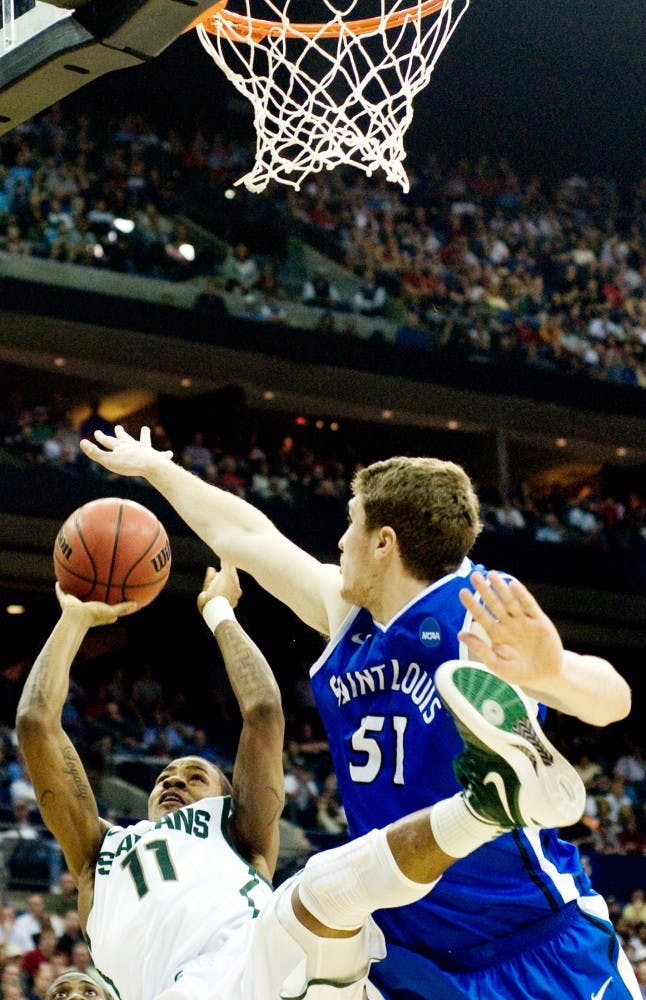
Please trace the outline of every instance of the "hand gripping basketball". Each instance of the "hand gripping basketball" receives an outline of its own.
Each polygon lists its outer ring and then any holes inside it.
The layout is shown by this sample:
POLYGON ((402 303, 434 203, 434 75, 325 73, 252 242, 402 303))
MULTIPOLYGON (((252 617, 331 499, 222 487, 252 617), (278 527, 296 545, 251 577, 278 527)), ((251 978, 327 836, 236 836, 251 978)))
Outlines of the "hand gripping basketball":
POLYGON ((113 624, 119 618, 133 613, 139 608, 136 602, 124 602, 114 605, 110 605, 97 601, 83 602, 76 597, 63 591, 60 583, 56 582, 55 588, 58 601, 62 611, 69 609, 78 609, 78 614, 90 620, 91 626, 113 624))

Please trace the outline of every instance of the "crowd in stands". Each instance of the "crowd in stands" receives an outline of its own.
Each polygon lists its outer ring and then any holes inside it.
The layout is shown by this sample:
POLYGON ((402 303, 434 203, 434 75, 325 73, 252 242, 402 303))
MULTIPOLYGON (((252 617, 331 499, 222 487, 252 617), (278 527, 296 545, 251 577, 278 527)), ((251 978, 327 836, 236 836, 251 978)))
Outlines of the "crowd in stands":
POLYGON ((77 895, 71 875, 66 870, 47 896, 39 892, 28 893, 15 904, 3 902, 0 909, 0 1000, 42 1000, 51 983, 65 971, 74 970, 84 973, 102 985, 102 980, 93 965, 89 949, 81 931, 77 906, 77 895))
MULTIPOLYGON (((162 136, 153 131, 146 122, 134 115, 106 127, 84 115, 68 118, 56 107, 4 137, 0 146, 0 248, 8 252, 103 268, 113 271, 181 281, 212 269, 212 259, 197 259, 186 246, 190 244, 183 224, 173 218, 182 211, 185 187, 197 165, 198 136, 187 142, 170 129, 162 136)), ((207 158, 198 161, 221 180, 237 169, 239 150, 232 151, 215 138, 207 158)))
POLYGON ((506 161, 463 162, 448 171, 432 156, 423 165, 411 168, 411 191, 407 196, 378 177, 368 180, 358 172, 325 172, 311 179, 300 192, 288 192, 292 214, 301 221, 311 238, 358 275, 369 310, 383 308, 384 295, 397 297, 409 309, 398 338, 404 346, 441 348, 483 360, 498 356, 517 359, 548 369, 609 379, 633 386, 646 386, 646 179, 627 192, 620 192, 615 181, 574 176, 551 183, 535 177, 523 180, 506 161))
POLYGON ((56 107, 11 132, 0 141, 0 250, 178 281, 204 274, 216 279, 220 287, 249 297, 251 318, 282 322, 290 293, 279 278, 284 231, 296 231, 342 263, 355 278, 352 293, 341 295, 329 274, 313 272, 302 286, 300 301, 320 311, 322 332, 339 331, 334 312, 342 310, 377 319, 387 313, 398 322, 397 343, 404 347, 445 352, 483 362, 499 359, 549 370, 606 379, 632 387, 646 387, 646 178, 623 190, 615 181, 575 175, 555 181, 521 177, 505 160, 443 165, 433 156, 409 168, 412 189, 407 195, 378 176, 368 179, 361 172, 337 170, 314 175, 298 192, 275 186, 263 197, 243 194, 228 202, 224 195, 250 162, 252 151, 234 139, 157 129, 136 113, 119 122, 94 122, 85 114, 73 118, 56 107), (179 215, 192 217, 232 243, 225 260, 218 263, 210 250, 195 251, 179 215), (246 233, 255 233, 257 246, 250 246, 246 233))
MULTIPOLYGON (((336 433, 334 448, 320 451, 287 433, 273 446, 252 433, 248 442, 230 447, 204 429, 197 429, 179 439, 158 423, 152 430, 154 444, 162 450, 171 449, 184 466, 202 478, 259 505, 317 503, 342 507, 347 502, 351 478, 362 457, 349 434, 336 433)), ((495 490, 481 488, 481 514, 485 531, 552 544, 575 543, 606 550, 621 549, 634 552, 646 551, 646 498, 635 488, 618 497, 606 494, 601 486, 587 483, 568 491, 558 483, 543 487, 522 480, 506 497, 500 497, 495 490)), ((91 437, 96 428, 112 433, 114 426, 99 415, 97 402, 92 403, 92 413, 75 428, 61 396, 32 404, 17 391, 0 409, 0 446, 10 453, 37 462, 46 463, 72 475, 104 476, 105 472, 89 464, 79 449, 80 438, 91 437)))

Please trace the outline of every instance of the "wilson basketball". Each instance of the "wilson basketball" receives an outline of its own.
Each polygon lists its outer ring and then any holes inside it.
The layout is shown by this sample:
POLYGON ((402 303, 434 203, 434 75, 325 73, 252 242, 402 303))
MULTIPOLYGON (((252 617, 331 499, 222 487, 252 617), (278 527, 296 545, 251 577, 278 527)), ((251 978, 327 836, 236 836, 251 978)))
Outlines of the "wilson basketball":
POLYGON ((141 608, 149 604, 163 588, 169 576, 171 561, 170 545, 166 531, 156 516, 144 506, 131 500, 116 498, 101 498, 81 506, 68 517, 57 534, 53 556, 56 577, 64 591, 84 601, 94 600, 112 604, 135 600, 141 608))

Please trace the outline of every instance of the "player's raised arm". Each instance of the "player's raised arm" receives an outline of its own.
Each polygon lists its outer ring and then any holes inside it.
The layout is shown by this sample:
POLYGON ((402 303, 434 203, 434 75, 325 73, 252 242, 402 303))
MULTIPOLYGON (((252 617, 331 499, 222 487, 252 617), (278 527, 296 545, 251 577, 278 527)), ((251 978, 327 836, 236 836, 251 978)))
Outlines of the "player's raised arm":
POLYGON ((61 616, 36 660, 25 684, 18 707, 16 724, 18 743, 24 754, 43 820, 60 844, 69 870, 77 883, 94 865, 103 835, 102 822, 99 818, 95 799, 86 774, 76 750, 62 727, 61 718, 69 687, 69 674, 72 663, 89 628, 96 625, 113 623, 120 615, 136 609, 136 605, 126 604, 111 606, 97 602, 82 603, 75 598, 64 594, 57 584, 57 594, 61 607, 61 616))
POLYGON ((627 683, 607 660, 594 656, 578 654, 564 649, 557 628, 524 585, 516 580, 507 581, 493 570, 485 577, 475 572, 472 577, 476 595, 465 589, 460 592, 462 603, 472 616, 476 629, 459 633, 459 638, 475 656, 506 681, 520 685, 530 694, 548 706, 574 716, 591 725, 604 726, 628 716, 631 705, 631 692, 627 683))
POLYGON ((279 849, 279 821, 284 805, 283 749, 284 737, 284 719, 279 688, 265 657, 236 620, 233 610, 241 593, 236 570, 224 563, 220 573, 208 569, 197 606, 219 644, 229 680, 239 706, 243 722, 233 773, 233 792, 235 807, 233 818, 236 845, 241 854, 269 879, 273 877, 279 849))
POLYGON ((117 426, 114 438, 97 431, 95 436, 103 448, 87 440, 81 441, 81 448, 87 456, 111 471, 124 475, 143 477, 166 498, 184 520, 220 558, 251 574, 261 586, 291 608, 303 621, 324 634, 331 634, 345 615, 347 607, 340 597, 340 576, 338 567, 322 564, 284 536, 263 513, 242 499, 206 483, 171 461, 171 453, 157 451, 151 447, 149 428, 143 427, 138 441, 117 426))

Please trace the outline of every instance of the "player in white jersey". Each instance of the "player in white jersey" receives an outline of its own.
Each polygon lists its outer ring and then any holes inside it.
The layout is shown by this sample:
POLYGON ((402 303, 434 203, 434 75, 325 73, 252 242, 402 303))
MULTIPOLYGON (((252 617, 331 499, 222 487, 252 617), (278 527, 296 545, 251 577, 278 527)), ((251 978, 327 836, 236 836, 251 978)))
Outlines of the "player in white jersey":
MULTIPOLYGON (((432 458, 395 458, 361 469, 354 480, 348 528, 339 542, 341 567, 321 564, 282 535, 266 516, 245 501, 195 478, 150 446, 150 432, 144 427, 138 441, 118 427, 113 438, 97 433, 99 444, 80 442, 85 454, 113 472, 145 477, 214 551, 248 573, 316 630, 332 639, 312 672, 314 696, 324 721, 352 837, 364 835, 376 814, 391 821, 451 793, 456 787, 451 760, 460 747, 458 733, 436 697, 437 669, 444 660, 473 655, 540 702, 598 727, 624 718, 630 708, 630 688, 607 660, 564 650, 556 628, 521 583, 476 570, 467 557, 480 529, 477 497, 463 468, 432 458)), ((375 917, 387 940, 388 956, 372 973, 387 1000, 467 997, 471 1000, 564 996, 585 1000, 604 991, 605 1000, 639 997, 638 986, 617 940, 603 900, 592 890, 575 848, 551 832, 517 833, 457 863, 435 892, 414 906, 381 912, 375 917)))
POLYGON ((45 993, 44 1000, 113 1000, 112 996, 107 993, 105 989, 89 976, 83 973, 70 969, 52 982, 45 993))
POLYGON ((467 779, 462 793, 310 860, 303 870, 273 893, 270 885, 278 850, 278 821, 284 802, 282 763, 284 723, 278 689, 266 660, 237 623, 232 607, 239 595, 238 575, 227 566, 218 574, 210 571, 197 604, 217 640, 244 720, 231 785, 218 767, 193 755, 170 762, 159 774, 149 798, 149 818, 125 828, 102 821, 80 759, 60 724, 73 659, 90 625, 108 624, 137 606, 83 603, 57 589, 62 614, 29 675, 18 707, 17 730, 44 820, 60 842, 79 891, 79 913, 97 970, 119 1000, 276 1000, 286 997, 362 999, 371 962, 384 956, 383 938, 369 915, 377 908, 402 906, 425 896, 452 862, 513 827, 575 821, 584 809, 585 789, 573 768, 549 745, 532 720, 532 709, 513 688, 500 682, 500 707, 495 725, 461 691, 473 685, 475 667, 457 661, 443 666, 438 688, 463 728, 467 779), (525 735, 512 734, 506 718, 523 721, 525 735))

